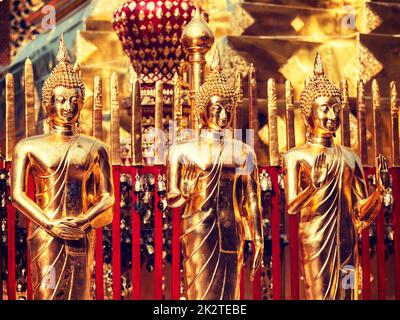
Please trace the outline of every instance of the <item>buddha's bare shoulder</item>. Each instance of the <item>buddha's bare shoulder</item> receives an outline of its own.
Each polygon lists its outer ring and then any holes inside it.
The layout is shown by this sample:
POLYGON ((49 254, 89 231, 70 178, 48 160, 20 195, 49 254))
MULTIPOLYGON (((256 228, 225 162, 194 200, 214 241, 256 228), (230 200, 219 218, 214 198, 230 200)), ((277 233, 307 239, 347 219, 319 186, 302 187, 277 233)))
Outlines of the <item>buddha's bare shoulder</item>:
POLYGON ((188 153, 190 153, 197 149, 198 144, 198 140, 196 139, 190 139, 192 140, 179 141, 175 142, 170 146, 169 150, 169 154, 172 155, 182 155, 188 153))
POLYGON ((109 149, 108 145, 106 144, 102 141, 92 136, 84 134, 80 134, 79 136, 79 140, 81 144, 82 143, 93 145, 94 148, 99 149, 109 149))
POLYGON ((361 160, 356 152, 351 149, 351 148, 340 145, 340 148, 342 152, 343 156, 346 161, 346 163, 352 167, 356 165, 357 163, 360 167, 361 165, 361 160))
POLYGON ((25 138, 22 139, 17 142, 14 148, 15 151, 22 152, 28 152, 32 150, 36 150, 38 145, 39 146, 43 146, 43 143, 46 143, 47 138, 47 134, 40 134, 42 135, 37 135, 25 138))
POLYGON ((305 156, 310 150, 309 146, 306 144, 304 144, 297 147, 295 147, 287 151, 284 155, 284 159, 286 162, 289 161, 295 161, 302 160, 305 156))

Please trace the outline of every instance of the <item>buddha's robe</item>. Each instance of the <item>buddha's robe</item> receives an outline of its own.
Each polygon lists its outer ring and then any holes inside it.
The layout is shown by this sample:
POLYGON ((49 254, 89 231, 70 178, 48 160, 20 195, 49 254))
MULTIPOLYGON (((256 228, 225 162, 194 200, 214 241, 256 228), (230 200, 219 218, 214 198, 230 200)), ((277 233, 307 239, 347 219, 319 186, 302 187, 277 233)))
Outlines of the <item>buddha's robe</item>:
MULTIPOLYGON (((104 189, 101 185, 109 185, 110 182, 105 182, 100 167, 100 162, 104 160, 108 163, 108 159, 101 159, 96 151, 102 143, 90 137, 82 135, 76 135, 66 142, 58 152, 44 140, 52 138, 45 135, 23 139, 15 149, 30 148, 37 151, 28 152, 29 163, 28 168, 34 179, 35 191, 35 203, 41 208, 49 220, 56 220, 71 217, 78 217, 89 210, 100 198, 99 191, 104 189), (41 150, 37 147, 43 145, 41 150)), ((33 298, 41 300, 74 300, 91 299, 91 286, 94 252, 95 230, 90 226, 86 231, 86 236, 80 240, 66 240, 55 238, 35 223, 30 223, 27 242, 30 255, 30 263, 32 279, 33 298)), ((16 165, 18 168, 20 159, 16 159, 16 165)), ((18 158, 18 150, 14 158, 18 158)))
POLYGON ((180 178, 183 174, 181 164, 189 161, 195 163, 195 171, 199 178, 193 194, 187 201, 183 212, 181 228, 181 240, 183 249, 185 289, 187 298, 191 300, 228 300, 239 299, 240 287, 240 272, 243 265, 243 248, 245 239, 254 237, 256 228, 261 235, 261 216, 258 177, 255 154, 251 147, 239 141, 231 139, 225 140, 202 135, 199 139, 176 144, 170 149, 168 165, 169 191, 168 197, 179 195, 180 178))
MULTIPOLYGON (((340 146, 334 146, 332 160, 327 177, 327 183, 315 193, 306 207, 302 208, 300 213, 299 230, 301 266, 303 272, 306 294, 308 299, 325 299, 332 300, 337 299, 344 300, 357 298, 359 280, 358 237, 359 232, 370 223, 368 215, 361 219, 355 207, 367 197, 367 190, 362 168, 359 159, 350 149, 340 146)), ((306 168, 302 164, 299 173, 300 184, 307 185, 311 184, 310 167, 306 168)))

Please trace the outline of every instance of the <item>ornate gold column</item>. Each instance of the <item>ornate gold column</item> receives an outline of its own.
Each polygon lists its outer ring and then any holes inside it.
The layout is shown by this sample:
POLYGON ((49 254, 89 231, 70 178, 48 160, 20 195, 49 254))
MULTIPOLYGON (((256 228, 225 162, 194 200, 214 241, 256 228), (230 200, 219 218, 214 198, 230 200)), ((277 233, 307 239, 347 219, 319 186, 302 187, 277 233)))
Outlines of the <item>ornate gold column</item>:
POLYGON ((203 82, 205 78, 205 67, 206 63, 205 56, 213 44, 214 40, 213 34, 207 23, 204 19, 199 9, 197 7, 194 17, 184 29, 182 35, 181 40, 184 50, 188 53, 189 71, 189 88, 191 111, 191 118, 190 122, 191 128, 196 130, 199 129, 199 125, 194 113, 194 97, 196 92, 203 82))

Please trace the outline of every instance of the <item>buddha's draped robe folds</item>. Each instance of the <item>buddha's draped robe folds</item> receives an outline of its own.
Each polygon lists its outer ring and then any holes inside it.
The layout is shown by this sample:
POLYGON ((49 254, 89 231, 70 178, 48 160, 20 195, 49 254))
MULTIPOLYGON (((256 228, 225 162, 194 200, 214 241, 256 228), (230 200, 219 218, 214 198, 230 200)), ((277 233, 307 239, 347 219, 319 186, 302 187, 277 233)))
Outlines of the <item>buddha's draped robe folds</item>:
MULTIPOLYGON (((89 210, 99 200, 100 196, 96 190, 100 190, 103 177, 100 171, 98 154, 93 151, 99 142, 92 138, 81 135, 76 135, 66 142, 62 152, 45 155, 30 154, 28 166, 31 173, 34 178, 35 192, 35 201, 50 221, 71 217, 78 217, 89 210), (53 163, 50 167, 46 164, 46 160, 53 163)), ((46 300, 78 300, 91 298, 90 292, 94 252, 95 231, 91 226, 86 231, 86 236, 80 240, 65 240, 53 237, 35 223, 31 223, 28 235, 28 249, 30 253, 33 295, 33 299, 46 300)), ((35 137, 24 140, 19 148, 23 148, 32 144, 45 143, 35 137)))
POLYGON ((187 161, 192 161, 196 164, 195 169, 199 177, 194 193, 187 200, 182 217, 181 232, 181 239, 184 257, 184 272, 187 298, 191 300, 226 300, 239 299, 240 270, 243 263, 243 247, 246 234, 253 233, 249 237, 254 236, 254 232, 248 230, 261 229, 258 175, 254 151, 248 146, 236 140, 220 141, 211 141, 202 137, 200 141, 191 141, 176 144, 171 148, 169 158, 169 195, 179 194, 179 178, 182 174, 181 164, 187 161))
MULTIPOLYGON (((328 171, 327 182, 321 189, 317 190, 306 207, 301 209, 299 227, 300 249, 306 294, 308 299, 357 299, 358 280, 358 273, 359 264, 358 257, 358 232, 368 224, 368 217, 360 218, 355 208, 356 204, 367 197, 367 191, 362 168, 358 156, 345 156, 353 153, 350 149, 339 146, 335 146, 332 163, 328 171)), ((310 170, 300 170, 301 180, 306 185, 311 184, 310 170)))

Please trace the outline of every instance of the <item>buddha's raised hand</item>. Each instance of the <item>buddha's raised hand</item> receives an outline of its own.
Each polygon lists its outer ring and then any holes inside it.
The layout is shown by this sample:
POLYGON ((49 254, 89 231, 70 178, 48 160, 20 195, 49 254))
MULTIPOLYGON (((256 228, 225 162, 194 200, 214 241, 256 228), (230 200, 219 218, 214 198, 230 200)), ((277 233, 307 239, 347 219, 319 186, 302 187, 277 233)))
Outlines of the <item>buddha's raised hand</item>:
POLYGON ((326 161, 326 154, 322 151, 316 158, 313 165, 311 172, 312 183, 314 187, 314 188, 319 189, 325 184, 327 176, 328 170, 328 165, 326 161))
POLYGON ((196 173, 196 165, 192 162, 188 162, 183 164, 180 190, 183 197, 187 199, 188 198, 193 194, 199 177, 199 174, 196 173))

